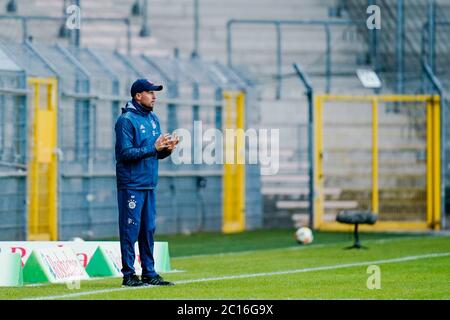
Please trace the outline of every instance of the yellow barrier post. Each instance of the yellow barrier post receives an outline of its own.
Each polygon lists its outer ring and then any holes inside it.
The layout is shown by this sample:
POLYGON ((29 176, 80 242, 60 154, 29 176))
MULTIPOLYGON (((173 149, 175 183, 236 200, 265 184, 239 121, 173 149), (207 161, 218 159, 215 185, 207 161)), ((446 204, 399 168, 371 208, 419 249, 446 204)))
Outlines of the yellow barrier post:
POLYGON ((56 151, 58 143, 57 139, 58 135, 57 116, 57 81, 55 78, 51 78, 48 87, 48 92, 49 106, 51 114, 50 119, 51 117, 52 131, 50 144, 51 148, 51 160, 49 166, 48 178, 49 194, 49 228, 51 240, 58 240, 58 209, 57 205, 58 193, 57 185, 58 179, 58 155, 56 151))
POLYGON ((436 95, 433 99, 433 106, 432 104, 433 112, 433 126, 432 124, 433 132, 433 206, 434 210, 433 211, 432 228, 438 230, 440 229, 441 203, 441 173, 440 175, 441 170, 440 147, 441 143, 440 134, 440 97, 436 95))
POLYGON ((237 191, 236 195, 237 199, 237 205, 236 209, 237 213, 236 219, 238 224, 237 231, 245 231, 245 206, 246 192, 245 169, 245 94, 241 92, 237 95, 236 99, 237 115, 236 123, 237 127, 237 134, 236 153, 237 157, 236 162, 236 175, 237 191))
POLYGON ((57 80, 54 78, 30 78, 27 80, 34 92, 33 107, 34 114, 32 138, 32 153, 29 165, 30 204, 29 213, 28 240, 58 240, 57 203, 57 155, 55 151, 57 147, 57 80), (47 90, 46 101, 44 109, 41 105, 41 86, 45 86, 47 90))
POLYGON ((225 134, 226 139, 224 144, 225 156, 223 180, 223 212, 222 231, 225 233, 240 232, 245 230, 245 201, 246 197, 245 192, 245 136, 244 132, 245 128, 245 93, 224 92, 225 110, 225 130, 230 129, 235 130, 237 141, 236 145, 234 142, 234 135, 229 135, 225 134), (234 114, 233 110, 234 102, 236 106, 234 114))
POLYGON ((372 102, 372 207, 372 212, 379 213, 379 196, 378 173, 378 99, 373 97, 372 102))
POLYGON ((434 186, 433 181, 433 151, 434 147, 433 140, 434 140, 433 133, 433 105, 432 101, 428 101, 426 107, 426 139, 427 143, 426 152, 426 200, 427 206, 426 218, 427 226, 430 227, 432 226, 434 206, 433 199, 433 190, 434 186))
POLYGON ((315 139, 315 153, 314 157, 315 165, 314 184, 315 188, 314 193, 318 193, 315 200, 313 223, 314 229, 320 228, 323 220, 324 200, 323 183, 323 114, 323 100, 321 96, 315 96, 315 123, 314 127, 315 133, 314 135, 315 139))
MULTIPOLYGON (((225 141, 224 148, 223 182, 223 212, 222 231, 225 232, 229 221, 231 220, 232 209, 234 205, 234 194, 232 188, 232 181, 234 173, 232 164, 228 163, 227 158, 227 154, 231 151, 229 142, 225 141)), ((226 92, 224 94, 224 100, 225 104, 224 111, 224 125, 225 129, 232 127, 232 103, 231 99, 232 97, 230 93, 226 92)))

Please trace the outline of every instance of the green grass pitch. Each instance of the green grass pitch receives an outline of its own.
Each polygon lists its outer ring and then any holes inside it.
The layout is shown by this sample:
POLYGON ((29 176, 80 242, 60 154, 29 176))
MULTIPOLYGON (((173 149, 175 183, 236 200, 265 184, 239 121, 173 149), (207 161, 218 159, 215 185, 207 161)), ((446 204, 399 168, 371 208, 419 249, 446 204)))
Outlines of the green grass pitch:
POLYGON ((450 236, 423 234, 395 234, 361 233, 361 241, 370 248, 366 250, 343 250, 352 243, 351 233, 334 233, 316 232, 313 244, 302 246, 294 241, 293 230, 272 230, 268 231, 250 231, 239 234, 223 235, 216 233, 204 233, 187 236, 158 236, 157 241, 169 241, 172 269, 179 271, 163 274, 165 278, 176 283, 174 287, 123 288, 120 278, 107 278, 82 281, 79 289, 70 289, 65 285, 43 285, 14 288, 0 288, 0 299, 450 299, 450 236), (380 289, 367 289, 368 278, 374 275, 368 272, 369 265, 378 265, 380 272, 380 289))

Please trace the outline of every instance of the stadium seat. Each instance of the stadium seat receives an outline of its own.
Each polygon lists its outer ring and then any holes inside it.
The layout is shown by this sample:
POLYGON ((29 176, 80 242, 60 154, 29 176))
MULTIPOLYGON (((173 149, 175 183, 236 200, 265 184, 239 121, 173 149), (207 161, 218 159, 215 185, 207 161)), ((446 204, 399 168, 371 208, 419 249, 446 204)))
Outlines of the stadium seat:
POLYGON ((361 245, 359 240, 358 227, 359 224, 367 224, 374 225, 378 218, 378 214, 368 211, 342 211, 337 214, 336 219, 337 222, 348 224, 354 224, 354 244, 346 249, 352 249, 356 248, 357 249, 366 248, 361 245))

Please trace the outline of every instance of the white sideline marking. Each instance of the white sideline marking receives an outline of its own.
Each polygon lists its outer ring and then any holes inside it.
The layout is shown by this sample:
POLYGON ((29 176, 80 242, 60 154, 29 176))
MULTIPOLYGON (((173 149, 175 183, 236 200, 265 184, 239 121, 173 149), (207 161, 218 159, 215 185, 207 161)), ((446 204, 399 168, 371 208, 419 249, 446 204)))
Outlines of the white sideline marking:
MULTIPOLYGON (((347 268, 377 264, 383 264, 396 263, 424 259, 440 257, 450 256, 450 252, 444 253, 434 253, 422 255, 411 256, 407 256, 399 258, 352 263, 319 267, 318 267, 270 272, 247 274, 235 275, 187 280, 175 281, 176 285, 213 281, 229 280, 267 276, 272 276, 290 274, 337 269, 347 268)), ((64 298, 70 298, 103 293, 108 293, 129 290, 133 290, 148 289, 153 286, 147 287, 123 287, 119 288, 89 291, 77 293, 60 295, 36 297, 34 298, 24 298, 21 300, 50 300, 64 298)))
MULTIPOLYGON (((174 257, 170 260, 180 260, 194 258, 200 258, 211 257, 220 256, 218 257, 234 255, 235 256, 244 255, 253 253, 257 253, 261 251, 266 251, 295 250, 300 250, 327 247, 333 246, 337 246, 351 242, 352 240, 346 241, 340 241, 332 243, 318 244, 312 244, 304 246, 298 245, 291 246, 287 247, 273 248, 269 249, 262 249, 239 251, 235 251, 223 253, 219 253, 201 254, 184 256, 174 257)), ((403 237, 384 239, 371 239, 363 241, 366 243, 385 243, 398 241, 413 240, 418 238, 418 236, 412 236, 410 237, 403 237)), ((25 285, 26 287, 41 286, 51 286, 53 283, 38 283, 36 284, 29 284, 25 285)), ((424 234, 423 236, 428 238, 435 237, 442 237, 442 235, 431 234, 433 235, 424 234)), ((164 273, 169 273, 186 272, 185 270, 174 270, 164 273)), ((102 280, 106 277, 95 277, 90 279, 87 281, 96 280, 102 280)))
MULTIPOLYGON (((275 248, 267 249, 261 249, 229 252, 223 253, 201 254, 184 256, 174 257, 170 260, 180 260, 194 258, 198 258, 213 257, 218 256, 220 257, 233 255, 234 256, 244 255, 248 254, 257 253, 263 250, 271 252, 272 251, 289 250, 302 250, 307 249, 327 247, 334 246, 338 246, 350 242, 351 240, 346 241, 340 241, 332 243, 318 244, 313 244, 305 246, 297 245, 286 247, 275 248)), ((417 239, 418 236, 414 236, 410 237, 402 237, 386 239, 371 239, 363 241, 366 243, 384 243, 391 242, 417 239)), ((25 285, 26 287, 41 286, 51 286, 53 283, 38 283, 36 284, 29 284, 25 285)), ((101 280, 105 279, 105 277, 93 277, 87 281, 101 280)), ((176 269, 164 273, 171 273, 186 272, 186 270, 176 270, 176 269)), ((442 235, 424 235, 427 237, 439 237, 442 235)))

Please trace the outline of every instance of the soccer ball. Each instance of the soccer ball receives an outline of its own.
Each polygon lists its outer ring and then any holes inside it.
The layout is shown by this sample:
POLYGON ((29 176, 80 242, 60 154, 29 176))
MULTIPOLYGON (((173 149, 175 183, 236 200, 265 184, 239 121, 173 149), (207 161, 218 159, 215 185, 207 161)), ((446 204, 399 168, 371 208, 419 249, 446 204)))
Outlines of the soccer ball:
POLYGON ((312 242, 313 240, 313 234, 311 230, 307 227, 300 227, 295 233, 295 237, 298 243, 303 244, 308 244, 312 242))

